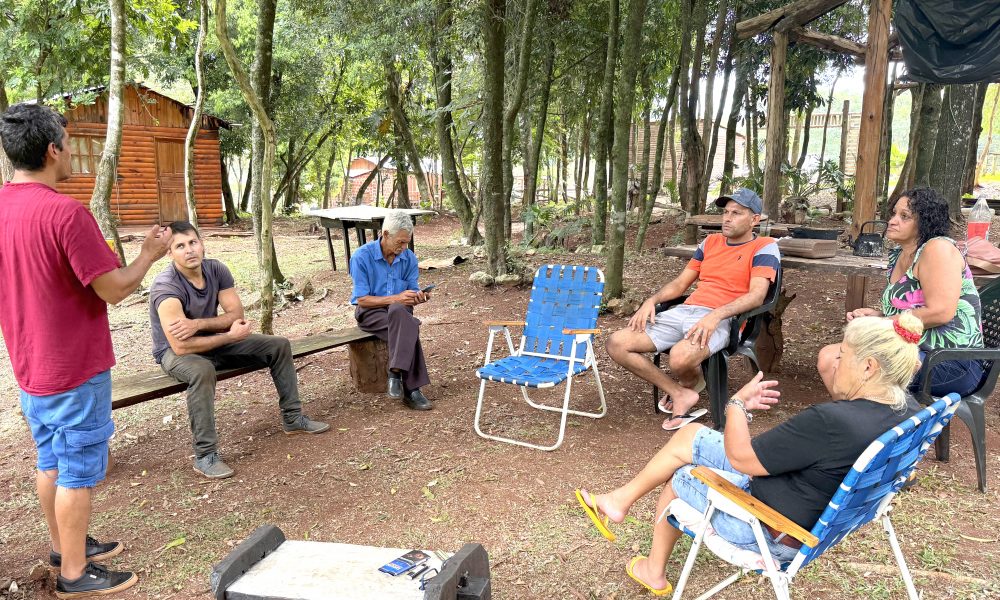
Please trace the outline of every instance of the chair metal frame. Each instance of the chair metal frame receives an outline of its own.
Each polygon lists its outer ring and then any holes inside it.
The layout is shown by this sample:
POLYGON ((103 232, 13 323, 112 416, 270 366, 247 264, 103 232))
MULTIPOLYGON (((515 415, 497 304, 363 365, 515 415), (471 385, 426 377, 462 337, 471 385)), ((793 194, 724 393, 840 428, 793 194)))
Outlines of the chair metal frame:
MULTIPOLYGON (((972 440, 979 491, 985 492, 987 487, 986 454, 985 402, 993 394, 1000 372, 1000 279, 996 279, 984 286, 979 292, 982 304, 982 320, 985 348, 962 348, 933 350, 927 353, 920 388, 915 397, 920 404, 927 405, 933 402, 931 394, 931 371, 938 363, 955 360, 981 360, 986 366, 981 383, 973 392, 963 397, 962 402, 956 413, 969 429, 972 440)), ((935 447, 935 458, 946 463, 950 458, 950 427, 946 427, 938 438, 935 447)))
MULTIPOLYGON (((745 356, 751 363, 755 372, 760 368, 755 349, 757 340, 763 327, 770 321, 771 313, 777 306, 782 284, 782 269, 779 267, 761 306, 732 317, 730 324, 730 337, 726 347, 712 354, 701 363, 701 368, 707 384, 707 390, 712 418, 716 429, 721 430, 725 423, 725 404, 728 400, 728 368, 730 358, 734 356, 745 356)), ((657 304, 656 310, 658 314, 684 302, 688 295, 673 300, 657 304)), ((652 389, 652 400, 655 413, 659 413, 659 401, 660 389, 653 384, 652 389)), ((661 356, 665 353, 655 352, 652 361, 657 367, 661 367, 661 356)))
POLYGON ((893 500, 921 459, 954 415, 962 402, 957 394, 949 394, 880 436, 859 457, 813 528, 808 532, 706 467, 696 467, 692 473, 708 486, 708 505, 695 532, 683 526, 672 515, 668 516, 671 524, 694 539, 673 595, 673 600, 680 600, 714 512, 720 510, 751 524, 765 568, 761 570, 740 567, 739 571, 700 596, 699 600, 712 597, 752 570, 768 577, 778 600, 789 600, 791 582, 799 570, 855 530, 873 520, 879 520, 886 533, 910 600, 919 599, 890 518, 893 500), (765 540, 762 523, 803 542, 799 552, 791 562, 779 565, 772 557, 765 540))
MULTIPOLYGON (((594 308, 593 318, 590 327, 577 329, 563 328, 560 336, 572 336, 568 355, 531 351, 526 348, 528 338, 523 332, 518 347, 514 346, 509 327, 518 325, 525 326, 527 321, 487 321, 489 335, 483 368, 490 366, 496 333, 503 332, 510 357, 537 357, 544 360, 565 361, 567 367, 565 380, 566 388, 561 406, 552 406, 535 402, 529 396, 527 387, 542 389, 554 387, 560 382, 535 385, 525 381, 497 379, 482 375, 477 368, 476 374, 481 380, 474 420, 474 427, 477 434, 484 438, 545 451, 553 451, 563 443, 568 416, 572 415, 597 419, 607 415, 606 400, 593 347, 593 336, 600 331, 595 327, 603 289, 604 276, 601 270, 594 267, 549 264, 541 266, 536 272, 533 287, 533 293, 546 272, 554 273, 558 270, 561 276, 568 269, 582 269, 595 271, 602 290, 596 294, 598 304, 594 308), (557 412, 561 414, 558 437, 553 444, 547 446, 513 438, 490 434, 483 431, 481 425, 481 417, 487 381, 517 385, 528 405, 539 410, 557 412), (600 410, 596 412, 578 411, 569 408, 573 378, 588 370, 593 371, 600 401, 600 410), (585 345, 584 357, 578 357, 577 353, 579 344, 585 345), (583 368, 577 372, 577 365, 583 368)), ((529 316, 532 306, 533 298, 529 303, 529 316)))

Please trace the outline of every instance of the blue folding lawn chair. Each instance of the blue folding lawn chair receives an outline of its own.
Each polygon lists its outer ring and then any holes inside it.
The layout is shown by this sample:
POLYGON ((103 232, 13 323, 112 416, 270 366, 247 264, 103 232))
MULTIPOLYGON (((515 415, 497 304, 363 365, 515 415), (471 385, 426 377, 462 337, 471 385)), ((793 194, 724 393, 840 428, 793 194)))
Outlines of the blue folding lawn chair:
POLYGON ((674 600, 680 599, 702 542, 718 556, 740 568, 737 572, 698 598, 710 598, 751 570, 769 578, 778 600, 788 600, 791 581, 800 570, 850 533, 869 522, 878 518, 886 532, 910 600, 919 599, 890 519, 891 503, 918 463, 953 416, 960 402, 958 394, 949 394, 879 437, 859 457, 811 531, 805 530, 706 467, 695 467, 693 474, 708 485, 708 505, 703 514, 679 499, 674 499, 666 509, 670 523, 694 539, 673 595, 674 600), (750 523, 757 541, 759 552, 741 549, 731 545, 716 534, 710 525, 712 513, 717 509, 750 523), (779 564, 772 558, 765 541, 761 523, 802 542, 799 552, 791 562, 779 564))
POLYGON ((593 336, 600 331, 596 327, 604 286, 604 274, 594 267, 549 264, 539 268, 535 275, 525 321, 487 321, 489 336, 484 366, 475 372, 481 381, 474 423, 476 433, 485 438, 548 451, 558 448, 563 441, 568 414, 598 419, 606 415, 606 404, 593 347, 593 336), (481 428, 481 417, 487 381, 520 386, 525 401, 536 409, 559 412, 561 416, 558 438, 553 445, 545 446, 511 438, 484 433, 481 428), (570 410, 569 406, 573 376, 593 370, 601 405, 599 413, 570 410), (535 403, 529 397, 528 388, 550 388, 564 382, 566 386, 562 407, 535 403), (491 362, 494 339, 502 330, 510 355, 491 362), (508 326, 524 326, 519 346, 515 350, 508 326))

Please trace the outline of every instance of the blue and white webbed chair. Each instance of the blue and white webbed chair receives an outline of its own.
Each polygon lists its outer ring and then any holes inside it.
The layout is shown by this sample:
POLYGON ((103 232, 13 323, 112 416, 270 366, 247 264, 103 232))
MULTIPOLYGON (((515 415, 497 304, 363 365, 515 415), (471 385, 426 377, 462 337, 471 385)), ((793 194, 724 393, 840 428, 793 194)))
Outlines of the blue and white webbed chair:
POLYGON ((534 278, 525 321, 487 321, 489 336, 484 366, 475 371, 481 381, 474 423, 476 433, 485 438, 547 451, 557 449, 563 441, 568 414, 598 419, 606 415, 606 403, 593 346, 594 335, 600 331, 596 327, 604 289, 604 276, 601 270, 594 267, 549 264, 538 268, 534 278), (561 413, 558 437, 553 445, 546 446, 482 432, 480 423, 487 381, 520 386, 525 401, 533 408, 561 413), (597 413, 569 409, 573 376, 593 370, 601 405, 597 413), (551 388, 564 382, 565 390, 562 406, 552 406, 532 402, 527 388, 551 388), (491 362, 494 339, 502 330, 510 355, 491 362), (509 330, 509 326, 523 326, 523 331, 519 346, 515 350, 509 330))
POLYGON ((698 598, 710 598, 752 570, 770 579, 777 598, 787 600, 792 580, 799 571, 850 533, 873 520, 879 520, 886 532, 910 600, 919 599, 890 519, 891 502, 918 463, 953 416, 960 402, 958 394, 949 394, 887 432, 874 441, 857 460, 811 531, 807 531, 723 478, 711 469, 699 466, 692 471, 695 476, 708 485, 708 505, 703 514, 678 498, 673 500, 664 512, 671 524, 694 539, 673 595, 674 600, 680 599, 702 542, 716 555, 740 568, 737 572, 698 598), (758 545, 758 552, 735 547, 717 535, 710 525, 711 516, 717 509, 748 522, 753 529, 758 545), (792 562, 779 564, 772 558, 765 541, 762 524, 800 541, 802 545, 792 562))

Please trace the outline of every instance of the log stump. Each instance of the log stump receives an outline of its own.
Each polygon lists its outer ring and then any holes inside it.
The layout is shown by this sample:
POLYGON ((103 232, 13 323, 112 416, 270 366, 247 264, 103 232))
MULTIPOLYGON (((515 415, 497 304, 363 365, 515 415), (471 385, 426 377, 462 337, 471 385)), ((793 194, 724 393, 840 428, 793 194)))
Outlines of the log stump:
POLYGON ((780 364, 783 351, 782 314, 797 294, 788 296, 783 288, 779 295, 777 305, 768 318, 757 339, 755 349, 761 371, 768 373, 779 373, 781 368, 780 364))
POLYGON ((387 343, 378 339, 351 343, 348 348, 351 377, 358 391, 366 393, 387 393, 388 365, 388 352, 387 343))

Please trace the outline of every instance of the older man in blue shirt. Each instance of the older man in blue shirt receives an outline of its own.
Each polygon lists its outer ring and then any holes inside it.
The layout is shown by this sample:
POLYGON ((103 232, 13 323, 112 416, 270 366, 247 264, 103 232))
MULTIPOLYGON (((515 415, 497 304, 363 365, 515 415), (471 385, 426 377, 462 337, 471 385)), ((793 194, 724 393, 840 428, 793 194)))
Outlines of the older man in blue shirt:
POLYGON ((419 389, 429 383, 429 376, 419 338, 419 320, 413 316, 413 307, 429 300, 429 293, 421 291, 418 285, 418 262, 416 256, 408 247, 412 235, 413 225, 410 216, 401 211, 391 211, 384 220, 380 237, 364 245, 353 254, 350 261, 350 272, 353 282, 351 303, 357 306, 355 314, 359 327, 387 342, 389 351, 388 396, 401 400, 410 408, 416 410, 430 410, 433 405, 419 389))

